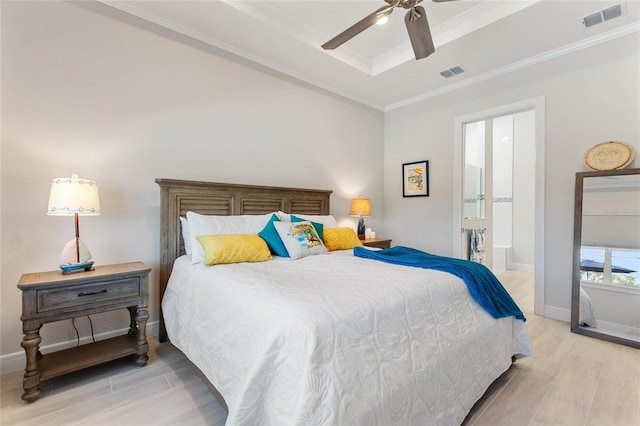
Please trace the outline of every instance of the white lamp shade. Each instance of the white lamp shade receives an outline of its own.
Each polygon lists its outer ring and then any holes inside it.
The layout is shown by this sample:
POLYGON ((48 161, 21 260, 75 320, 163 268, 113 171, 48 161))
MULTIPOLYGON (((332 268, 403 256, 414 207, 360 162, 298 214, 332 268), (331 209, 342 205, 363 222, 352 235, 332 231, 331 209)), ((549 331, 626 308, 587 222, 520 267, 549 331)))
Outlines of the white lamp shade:
POLYGON ((56 178, 52 180, 49 200, 47 214, 57 216, 65 216, 78 214, 83 216, 100 215, 100 207, 97 182, 91 180, 78 178, 74 173, 70 178, 56 178))

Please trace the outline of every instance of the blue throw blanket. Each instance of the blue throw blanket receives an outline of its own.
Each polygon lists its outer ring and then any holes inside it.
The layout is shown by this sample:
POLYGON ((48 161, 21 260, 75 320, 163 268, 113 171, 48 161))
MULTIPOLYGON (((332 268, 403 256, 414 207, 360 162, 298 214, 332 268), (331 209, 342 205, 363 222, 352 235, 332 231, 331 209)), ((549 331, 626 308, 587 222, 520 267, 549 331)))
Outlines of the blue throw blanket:
POLYGON ((502 285, 489 269, 481 264, 465 260, 434 255, 414 249, 402 246, 396 246, 391 248, 375 251, 359 247, 354 247, 354 255, 358 257, 376 260, 394 264, 437 270, 450 273, 462 279, 467 286, 471 297, 487 312, 495 318, 514 316, 518 319, 526 321, 522 312, 502 285))

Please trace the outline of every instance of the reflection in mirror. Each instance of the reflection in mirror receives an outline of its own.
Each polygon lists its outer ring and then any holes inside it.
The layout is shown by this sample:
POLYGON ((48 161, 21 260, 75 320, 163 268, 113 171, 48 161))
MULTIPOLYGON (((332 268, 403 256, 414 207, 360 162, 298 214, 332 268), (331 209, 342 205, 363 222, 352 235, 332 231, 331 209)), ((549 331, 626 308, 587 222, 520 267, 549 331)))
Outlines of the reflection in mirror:
POLYGON ((574 332, 640 348, 640 168, 612 171, 576 173, 575 215, 574 222, 574 251, 571 328, 574 332))

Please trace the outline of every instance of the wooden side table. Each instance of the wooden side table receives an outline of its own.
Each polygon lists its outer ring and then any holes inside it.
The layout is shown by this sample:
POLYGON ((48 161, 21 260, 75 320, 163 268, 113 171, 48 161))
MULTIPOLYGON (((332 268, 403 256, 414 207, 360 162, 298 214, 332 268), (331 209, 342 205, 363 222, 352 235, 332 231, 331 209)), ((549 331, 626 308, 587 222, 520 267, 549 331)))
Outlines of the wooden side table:
POLYGON ((17 286, 22 292, 22 320, 24 337, 20 345, 25 349, 26 361, 22 399, 29 402, 35 401, 40 395, 39 381, 130 355, 136 354, 136 363, 141 366, 145 365, 148 359, 148 345, 146 339, 146 323, 148 319, 148 275, 151 269, 141 262, 97 266, 93 271, 64 275, 59 271, 23 274, 17 286), (130 326, 128 334, 44 355, 38 349, 41 342, 40 328, 47 323, 115 310, 127 308, 130 314, 130 326))
POLYGON ((362 241, 362 242, 364 246, 382 248, 382 249, 386 248, 390 248, 392 239, 379 238, 375 238, 373 239, 366 239, 362 241))

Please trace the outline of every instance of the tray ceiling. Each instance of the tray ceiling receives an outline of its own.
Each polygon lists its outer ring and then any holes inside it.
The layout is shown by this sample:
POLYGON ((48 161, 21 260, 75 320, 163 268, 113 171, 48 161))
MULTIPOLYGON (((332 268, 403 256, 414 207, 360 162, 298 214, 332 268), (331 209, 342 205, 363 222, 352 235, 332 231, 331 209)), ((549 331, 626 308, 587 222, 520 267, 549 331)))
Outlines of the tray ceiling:
POLYGON ((559 56, 640 31, 640 2, 600 0, 463 0, 438 3, 426 0, 420 3, 426 10, 436 52, 429 57, 416 61, 406 32, 403 9, 396 9, 385 25, 371 27, 335 50, 326 52, 319 46, 386 3, 381 0, 262 0, 146 1, 102 1, 102 3, 337 94, 380 110, 390 110, 438 95, 559 56), (587 28, 582 22, 583 17, 618 4, 622 5, 622 16, 587 28), (445 79, 439 72, 460 65, 466 72, 445 79))

